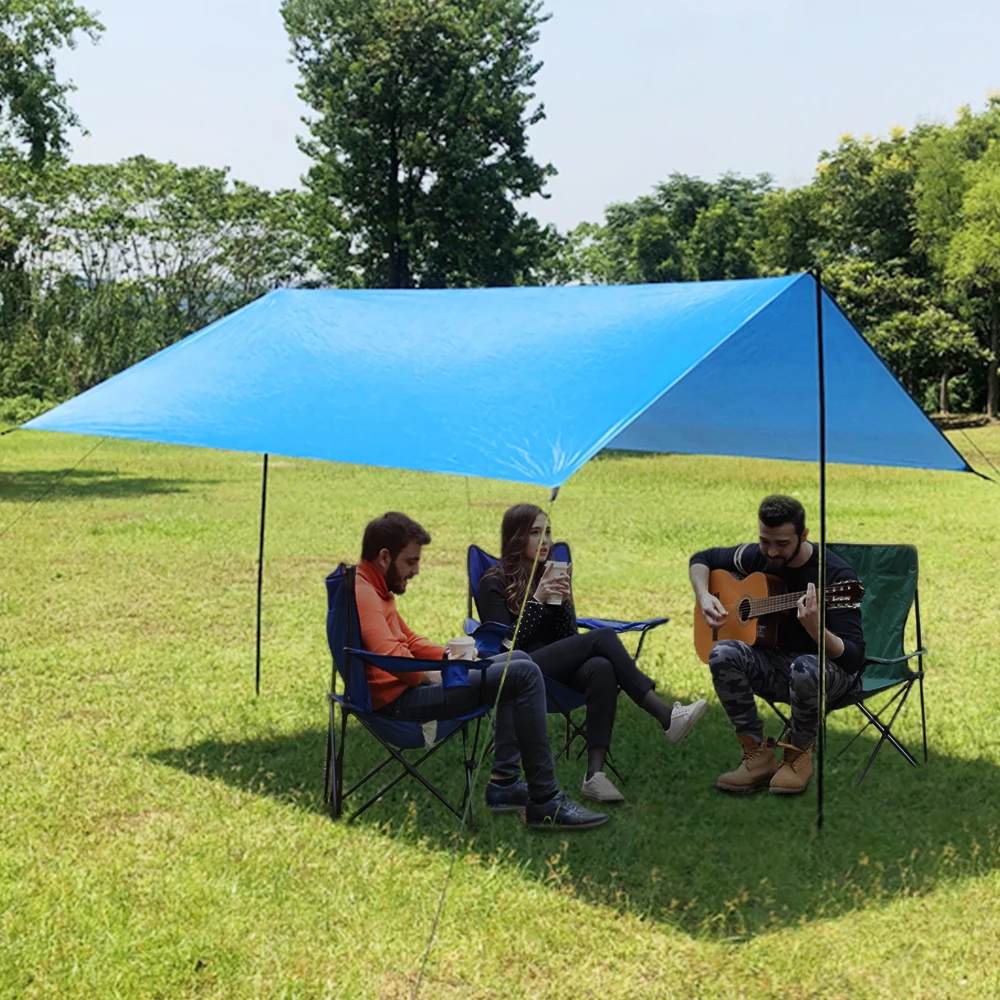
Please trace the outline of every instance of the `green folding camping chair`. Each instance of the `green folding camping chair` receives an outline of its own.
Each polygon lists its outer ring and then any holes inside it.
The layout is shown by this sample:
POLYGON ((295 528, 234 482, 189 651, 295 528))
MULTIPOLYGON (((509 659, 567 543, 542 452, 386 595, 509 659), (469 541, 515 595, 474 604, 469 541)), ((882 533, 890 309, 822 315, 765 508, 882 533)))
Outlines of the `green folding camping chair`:
POLYGON ((868 720, 859 732, 841 751, 841 755, 871 725, 879 731, 879 738, 856 784, 860 784, 883 745, 888 742, 914 767, 918 763, 900 740, 893 734, 892 729, 914 685, 919 688, 921 727, 924 763, 928 758, 923 682, 924 677, 923 660, 926 650, 922 645, 919 603, 917 549, 911 545, 831 544, 830 549, 843 558, 855 571, 867 590, 861 608, 866 647, 865 666, 861 687, 841 703, 829 706, 830 711, 854 705, 868 720), (905 629, 912 607, 914 616, 916 649, 907 653, 905 646, 905 629), (869 701, 896 688, 895 693, 877 709, 869 706, 869 701), (910 665, 915 658, 917 670, 910 665), (891 709, 891 717, 884 721, 891 709))
MULTIPOLYGON (((827 706, 827 713, 854 706, 868 719, 862 728, 837 755, 841 755, 872 725, 879 731, 879 739, 855 785, 860 784, 884 744, 888 742, 913 766, 917 766, 917 760, 891 730, 916 683, 919 690, 924 763, 928 758, 923 683, 923 657, 927 651, 922 646, 919 605, 917 549, 911 545, 877 545, 837 543, 828 546, 852 567, 866 589, 861 608, 866 651, 862 685, 838 702, 827 706), (916 649, 910 653, 905 650, 905 629, 912 607, 914 616, 916 649), (877 709, 867 704, 873 699, 894 689, 898 689, 877 709), (914 658, 918 662, 916 671, 909 664, 914 658), (884 721, 891 709, 891 717, 884 721)), ((788 731, 791 722, 774 704, 768 703, 783 722, 782 739, 788 731)))

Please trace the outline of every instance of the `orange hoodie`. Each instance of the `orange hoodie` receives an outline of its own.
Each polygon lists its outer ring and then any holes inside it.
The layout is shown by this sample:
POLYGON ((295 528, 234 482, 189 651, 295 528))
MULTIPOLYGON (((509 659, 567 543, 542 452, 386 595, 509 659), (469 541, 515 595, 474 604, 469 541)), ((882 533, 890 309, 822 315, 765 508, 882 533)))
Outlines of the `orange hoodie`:
MULTIPOLYGON (((382 575, 374 564, 362 559, 357 566, 355 590, 363 647, 373 653, 410 658, 440 660, 445 655, 445 649, 413 633, 401 618, 396 608, 394 595, 388 588, 382 575)), ((366 671, 373 708, 377 710, 395 700, 406 688, 419 685, 424 675, 422 670, 395 675, 366 664, 366 671)))

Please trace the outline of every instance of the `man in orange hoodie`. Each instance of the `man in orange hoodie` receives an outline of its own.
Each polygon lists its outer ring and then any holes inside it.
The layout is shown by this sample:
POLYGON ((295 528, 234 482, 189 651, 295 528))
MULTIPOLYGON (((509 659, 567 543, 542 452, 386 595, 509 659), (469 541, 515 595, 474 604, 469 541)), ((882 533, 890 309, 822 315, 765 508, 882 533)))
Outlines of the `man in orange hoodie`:
MULTIPOLYGON (((369 665, 365 667, 374 710, 397 719, 421 722, 460 716, 482 705, 512 705, 516 746, 499 739, 494 750, 496 763, 514 761, 519 747, 527 782, 504 777, 498 770, 487 787, 486 796, 491 812, 524 811, 527 826, 556 829, 589 829, 606 823, 608 815, 584 809, 558 788, 547 734, 544 684, 539 668, 525 653, 504 653, 469 671, 468 687, 443 687, 440 670, 392 674, 369 665)), ((356 599, 364 647, 373 653, 420 659, 445 659, 446 649, 414 633, 400 617, 394 598, 406 592, 408 582, 419 573, 422 547, 430 543, 430 534, 405 514, 389 512, 366 525, 356 577, 356 599)))

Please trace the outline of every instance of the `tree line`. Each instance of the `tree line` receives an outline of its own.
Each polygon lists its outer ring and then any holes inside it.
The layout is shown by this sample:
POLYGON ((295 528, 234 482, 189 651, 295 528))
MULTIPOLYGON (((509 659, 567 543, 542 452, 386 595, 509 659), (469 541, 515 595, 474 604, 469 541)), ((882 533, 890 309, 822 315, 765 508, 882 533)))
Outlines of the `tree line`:
POLYGON ((281 8, 309 117, 301 146, 312 162, 301 189, 269 192, 232 178, 226 168, 184 167, 135 156, 114 164, 82 165, 70 162, 67 136, 79 124, 69 102, 72 86, 59 78, 53 53, 83 37, 97 42, 103 29, 95 15, 72 0, 0 0, 0 394, 28 411, 87 388, 278 286, 400 287, 696 281, 788 274, 819 266, 826 287, 914 397, 929 411, 997 413, 1000 322, 1000 97, 979 109, 963 108, 953 123, 922 125, 881 138, 846 136, 820 156, 811 184, 783 190, 770 177, 727 174, 714 181, 673 173, 635 201, 609 205, 601 222, 584 222, 566 234, 540 224, 522 206, 556 171, 528 154, 528 132, 546 114, 533 89, 540 65, 531 53, 546 16, 539 0, 284 0, 281 8))

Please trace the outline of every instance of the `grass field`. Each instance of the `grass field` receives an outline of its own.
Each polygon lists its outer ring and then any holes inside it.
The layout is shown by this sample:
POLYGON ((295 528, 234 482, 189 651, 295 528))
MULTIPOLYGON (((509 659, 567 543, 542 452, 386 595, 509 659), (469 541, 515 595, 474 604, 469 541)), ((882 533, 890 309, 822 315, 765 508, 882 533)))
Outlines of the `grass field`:
MULTIPOLYGON (((842 758, 828 759, 826 827, 815 834, 815 797, 732 800, 714 791, 714 778, 738 760, 737 746, 690 642, 687 555, 700 547, 754 538, 756 503, 773 489, 795 493, 816 510, 815 468, 802 464, 684 457, 601 456, 568 482, 554 508, 555 534, 573 542, 577 603, 583 613, 673 617, 647 643, 643 665, 672 696, 709 696, 709 711, 687 742, 672 748, 628 701, 620 704, 614 747, 628 799, 601 830, 569 839, 524 831, 516 817, 481 817, 475 833, 456 845, 452 817, 427 796, 398 789, 352 826, 328 820, 320 796, 330 663, 325 644, 323 576, 341 559, 355 559, 364 522, 385 509, 404 509, 433 534, 422 574, 400 604, 411 626, 441 640, 457 633, 465 611, 464 551, 471 540, 495 547, 501 513, 510 502, 547 499, 541 489, 303 461, 272 460, 265 579, 263 689, 253 697, 253 645, 260 464, 255 456, 107 441, 74 468, 94 440, 19 431, 0 440, 0 532, 0 614, 0 998, 410 997, 452 851, 459 852, 421 997, 989 998, 1000 995, 1000 687, 998 676, 1000 488, 968 475, 846 467, 829 471, 830 538, 844 541, 917 543, 921 556, 930 764, 917 770, 885 751, 860 789, 852 784, 873 742, 866 735, 842 758)), ((1000 428, 954 437, 980 468, 970 438, 1000 466, 1000 428)), ((859 717, 854 711, 830 717, 831 750, 846 742, 859 717)), ((375 757, 352 729, 347 775, 375 757)), ((919 742, 919 713, 913 704, 900 727, 904 739, 919 742)), ((576 760, 560 766, 560 780, 574 793, 583 774, 576 760)), ((448 748, 434 773, 446 784, 461 750, 448 748)))

